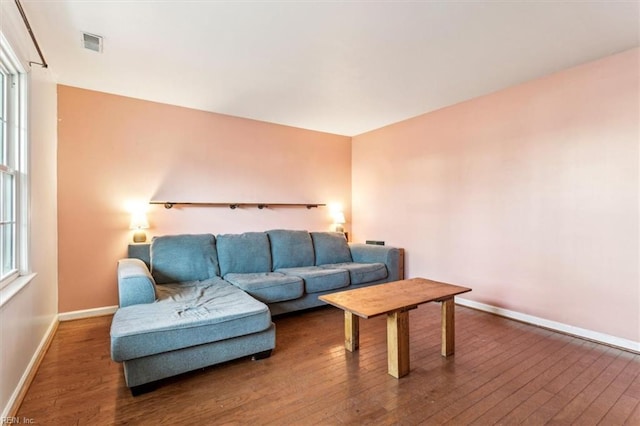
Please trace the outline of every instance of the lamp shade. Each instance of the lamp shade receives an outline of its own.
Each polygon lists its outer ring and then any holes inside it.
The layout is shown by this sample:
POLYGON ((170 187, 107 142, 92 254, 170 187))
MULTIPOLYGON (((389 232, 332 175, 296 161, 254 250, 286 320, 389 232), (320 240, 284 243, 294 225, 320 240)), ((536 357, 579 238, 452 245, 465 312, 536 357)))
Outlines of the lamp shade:
POLYGON ((132 214, 130 225, 130 229, 147 229, 149 228, 149 224, 145 213, 143 212, 137 212, 132 214))
POLYGON ((342 224, 346 223, 346 220, 343 212, 339 211, 341 212, 335 212, 333 216, 334 222, 336 224, 342 224))

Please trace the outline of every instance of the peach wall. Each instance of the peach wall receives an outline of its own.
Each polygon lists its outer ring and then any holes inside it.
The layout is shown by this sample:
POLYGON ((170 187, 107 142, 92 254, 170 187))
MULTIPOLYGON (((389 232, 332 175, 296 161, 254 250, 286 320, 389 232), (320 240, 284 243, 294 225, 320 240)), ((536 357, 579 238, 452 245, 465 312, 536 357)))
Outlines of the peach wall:
MULTIPOLYGON (((64 312, 117 305, 116 260, 124 256, 133 232, 129 230, 129 204, 159 200, 217 202, 341 203, 349 217, 351 194, 351 155, 350 138, 139 100, 60 85, 58 89, 58 221, 59 243, 59 311, 64 312)), ((188 207, 166 210, 160 206, 149 207, 150 235, 210 232, 214 234, 264 230, 274 228, 328 230, 332 224, 328 208, 310 209, 303 208, 241 209, 188 207)))
POLYGON ((639 49, 635 49, 377 130, 353 138, 353 235, 355 240, 378 239, 406 248, 406 274, 471 286, 474 290, 465 297, 479 302, 640 343, 639 224, 639 49))

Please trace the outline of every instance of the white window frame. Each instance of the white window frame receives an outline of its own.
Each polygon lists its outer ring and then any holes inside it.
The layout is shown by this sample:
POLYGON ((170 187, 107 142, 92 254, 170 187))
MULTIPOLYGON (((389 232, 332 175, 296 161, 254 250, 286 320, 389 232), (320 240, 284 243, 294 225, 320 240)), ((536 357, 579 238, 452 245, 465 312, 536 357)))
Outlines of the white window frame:
MULTIPOLYGON (((27 282, 19 279, 28 275, 30 269, 28 252, 29 232, 29 192, 27 118, 27 85, 28 81, 27 74, 23 66, 4 36, 0 32, 0 66, 2 70, 9 78, 9 83, 4 97, 7 103, 7 111, 5 137, 8 147, 8 158, 7 165, 0 165, 0 169, 3 173, 10 174, 14 177, 14 189, 13 187, 15 230, 13 237, 15 268, 7 275, 0 278, 0 290, 4 291, 13 283, 20 281, 27 282)), ((4 262, 4 254, 3 257, 0 261, 4 262)))

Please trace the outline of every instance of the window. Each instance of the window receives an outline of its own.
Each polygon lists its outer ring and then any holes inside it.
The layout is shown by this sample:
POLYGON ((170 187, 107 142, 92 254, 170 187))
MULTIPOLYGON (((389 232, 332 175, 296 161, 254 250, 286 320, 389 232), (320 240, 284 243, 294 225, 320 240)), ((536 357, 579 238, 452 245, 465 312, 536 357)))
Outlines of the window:
POLYGON ((27 270, 26 259, 26 210, 27 190, 25 131, 26 117, 25 110, 25 72, 8 45, 5 38, 0 33, 0 289, 5 286, 27 270))

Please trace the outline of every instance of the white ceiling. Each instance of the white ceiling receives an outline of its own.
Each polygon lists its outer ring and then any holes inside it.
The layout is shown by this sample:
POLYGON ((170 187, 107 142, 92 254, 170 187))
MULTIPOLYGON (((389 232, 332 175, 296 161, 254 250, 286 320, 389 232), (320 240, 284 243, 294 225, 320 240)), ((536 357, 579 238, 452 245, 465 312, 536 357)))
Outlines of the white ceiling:
POLYGON ((47 61, 61 84, 344 135, 354 135, 640 45, 639 2, 635 1, 299 1, 153 1, 21 0, 47 61), (81 48, 81 30, 104 36, 104 50, 101 55, 81 48))

